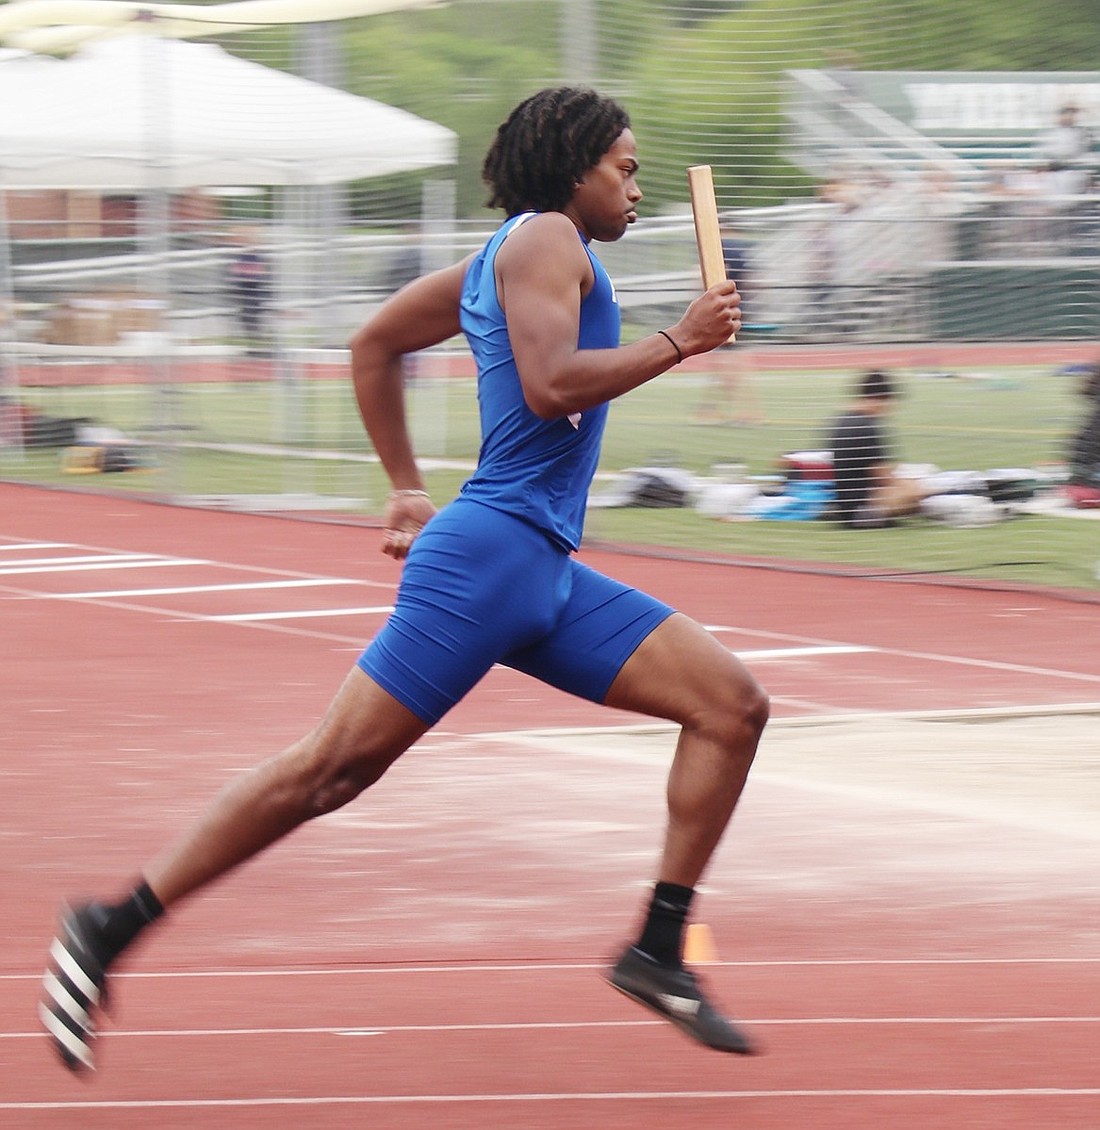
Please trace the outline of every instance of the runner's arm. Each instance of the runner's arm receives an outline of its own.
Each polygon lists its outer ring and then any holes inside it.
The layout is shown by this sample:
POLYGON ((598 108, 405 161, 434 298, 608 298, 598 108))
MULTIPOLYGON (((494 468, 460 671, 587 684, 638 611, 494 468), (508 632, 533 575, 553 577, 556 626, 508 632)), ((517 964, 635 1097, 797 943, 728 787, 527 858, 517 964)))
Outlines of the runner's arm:
POLYGON ((358 409, 376 452, 395 490, 423 489, 423 481, 417 467, 407 426, 402 365, 404 355, 436 345, 460 333, 459 310, 462 283, 469 260, 465 260, 416 280, 388 299, 350 341, 352 377, 358 409))
POLYGON ((522 225, 509 236, 495 258, 498 292, 507 320, 509 335, 528 406, 539 416, 547 420, 579 412, 619 396, 665 372, 678 362, 675 346, 684 358, 709 350, 726 341, 740 326, 739 297, 732 281, 715 285, 692 303, 680 320, 666 329, 676 346, 659 333, 615 349, 579 350, 577 346, 581 302, 593 283, 592 268, 572 222, 560 213, 545 213, 522 225))

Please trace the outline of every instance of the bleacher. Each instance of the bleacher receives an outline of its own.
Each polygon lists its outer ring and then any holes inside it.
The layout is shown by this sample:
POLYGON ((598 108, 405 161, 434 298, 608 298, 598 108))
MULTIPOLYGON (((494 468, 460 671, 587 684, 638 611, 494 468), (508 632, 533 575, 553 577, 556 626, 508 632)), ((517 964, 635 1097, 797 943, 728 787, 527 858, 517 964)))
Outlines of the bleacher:
MULTIPOLYGON (((897 174, 916 174, 933 161, 951 169, 963 184, 981 186, 1004 166, 1035 164, 1035 141, 1055 122, 1059 107, 1070 102, 1080 107, 1082 124, 1100 134, 1100 72, 898 72, 789 70, 786 116, 791 127, 787 151, 799 166, 819 176, 829 176, 837 162, 885 163, 897 174)), ((1094 153, 1089 164, 1099 164, 1094 153)))
POLYGON ((780 236, 773 252, 785 245, 787 259, 780 269, 787 292, 831 292, 849 296, 839 304, 860 311, 873 334, 960 337, 1086 337, 1098 331, 1092 297, 1100 285, 1100 199, 1096 175, 1100 165, 1100 73, 903 72, 791 70, 786 75, 787 158, 820 182, 817 223, 803 223, 799 234, 827 245, 829 272, 815 267, 793 231, 780 236), (1079 124, 1095 137, 1087 152, 1064 164, 1053 162, 1047 145, 1062 106, 1077 106, 1079 124), (1029 319, 1003 297, 1026 277, 1029 297, 1029 319), (902 326, 896 314, 923 307, 902 326))

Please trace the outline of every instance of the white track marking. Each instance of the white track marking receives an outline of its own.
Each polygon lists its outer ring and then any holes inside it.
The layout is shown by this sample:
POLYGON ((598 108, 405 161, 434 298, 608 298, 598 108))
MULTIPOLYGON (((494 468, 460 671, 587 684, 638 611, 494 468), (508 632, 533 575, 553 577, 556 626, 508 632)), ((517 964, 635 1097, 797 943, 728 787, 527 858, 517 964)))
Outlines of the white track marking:
POLYGON ((171 595, 222 592, 358 585, 365 583, 350 579, 332 578, 305 578, 299 579, 182 586, 157 588, 137 588, 50 594, 42 594, 46 599, 75 600, 110 599, 121 597, 171 595))
MULTIPOLYGON (((1007 671, 1096 684, 1100 684, 1100 675, 946 654, 852 644, 822 638, 718 624, 710 624, 705 627, 712 633, 735 633, 791 644, 789 648, 742 650, 736 654, 753 662, 813 655, 873 653, 991 670, 1007 671)), ((208 560, 176 558, 130 565, 134 567, 161 564, 198 564, 271 575, 315 578, 319 575, 265 568, 256 568, 208 560)), ((305 630, 279 627, 268 620, 240 620, 226 622, 279 631, 353 644, 359 644, 358 640, 305 630)), ((171 610, 130 605, 119 605, 127 610, 166 615, 182 615, 185 619, 208 620, 215 618, 194 617, 171 610)), ((362 584, 395 589, 397 584, 363 580, 362 584)), ((20 595, 56 599, 57 595, 21 592, 20 595)), ((42 569, 47 572, 66 570, 72 566, 59 565, 42 569)), ((70 544, 68 548, 89 550, 99 548, 70 544)), ((0 576, 11 575, 7 567, 0 564, 0 576)), ((22 543, 17 548, 30 548, 38 543, 22 543)), ((84 599, 102 599, 109 604, 109 598, 88 597, 84 599)), ((107 556, 114 551, 103 549, 102 553, 107 556)))
POLYGON ((599 1102, 701 1100, 845 1098, 1014 1098, 1084 1097, 1100 1095, 1100 1087, 1064 1088, 898 1088, 755 1090, 719 1090, 579 1092, 484 1093, 480 1094, 313 1096, 257 1098, 186 1099, 49 1102, 0 1102, 0 1110, 105 1110, 254 1108, 275 1107, 317 1107, 347 1105, 427 1105, 489 1103, 599 1102))
MULTIPOLYGON (((241 573, 258 574, 276 577, 322 580, 326 581, 335 579, 322 574, 264 566, 243 565, 216 560, 167 557, 164 559, 182 563, 208 565, 214 568, 241 573)), ((119 555, 120 551, 112 548, 71 543, 24 543, 1 547, 14 549, 61 548, 102 556, 119 555)), ((352 583, 394 591, 397 587, 396 580, 377 581, 366 578, 337 578, 343 583, 352 583)), ((53 597, 57 594, 45 593, 19 592, 25 596, 53 597)), ((161 555, 145 553, 138 556, 153 558, 161 555)), ((65 561, 65 557, 58 557, 58 561, 65 561)))
POLYGON ((731 649, 741 660, 754 661, 782 660, 795 658, 867 653, 878 652, 878 648, 860 645, 823 645, 786 648, 747 650, 731 649))
MULTIPOLYGON (((97 559, 92 558, 86 559, 89 563, 75 564, 57 564, 26 567, 16 567, 0 566, 0 576, 10 576, 66 572, 163 567, 176 567, 196 565, 209 565, 213 563, 203 559, 171 558, 151 558, 145 555, 106 555, 97 559)), ((69 558, 69 563, 78 559, 69 558)))
MULTIPOLYGON (((110 1038, 181 1038, 330 1035, 357 1038, 385 1035, 515 1031, 545 1031, 663 1027, 668 1021, 657 1019, 638 1020, 517 1022, 430 1024, 381 1024, 357 1027, 345 1025, 155 1029, 111 1029, 110 1038)), ((753 1027, 843 1026, 983 1026, 1100 1024, 1100 1016, 942 1016, 860 1017, 847 1016, 764 1018, 739 1015, 738 1022, 753 1027)), ((19 1040, 38 1040, 41 1034, 35 1030, 14 1032, 0 1032, 0 1039, 19 1040)))
POLYGON ((310 610, 303 610, 201 616, 196 618, 206 621, 224 623, 241 623, 309 618, 334 617, 390 613, 394 610, 392 605, 382 606, 342 608, 325 608, 310 610))
MULTIPOLYGON (((948 663, 990 670, 997 670, 1090 682, 1100 684, 1100 676, 1061 669, 1055 669, 939 653, 934 653, 889 647, 876 647, 871 649, 883 655, 895 656, 937 663, 948 663)), ((836 647, 839 641, 786 633, 724 625, 708 625, 706 629, 712 633, 733 632, 772 640, 785 641, 802 646, 836 647)))
POLYGON ((160 559, 160 555, 144 553, 96 553, 77 555, 54 555, 47 557, 38 557, 18 558, 14 560, 6 559, 1 567, 5 570, 34 566, 45 566, 102 562, 160 559))
MULTIPOLYGON (((359 967, 226 969, 182 971, 125 971, 113 974, 112 980, 136 980, 230 978, 387 976, 397 974, 472 974, 508 972, 589 971, 607 968, 604 962, 565 962, 514 961, 510 962, 463 962, 459 964, 426 964, 359 967)), ((943 967, 1067 965, 1100 965, 1100 956, 1041 956, 1037 957, 908 958, 766 959, 719 960, 708 964, 708 968, 750 969, 761 968, 816 968, 943 967)), ((0 973, 0 981, 39 981, 40 973, 0 973)))

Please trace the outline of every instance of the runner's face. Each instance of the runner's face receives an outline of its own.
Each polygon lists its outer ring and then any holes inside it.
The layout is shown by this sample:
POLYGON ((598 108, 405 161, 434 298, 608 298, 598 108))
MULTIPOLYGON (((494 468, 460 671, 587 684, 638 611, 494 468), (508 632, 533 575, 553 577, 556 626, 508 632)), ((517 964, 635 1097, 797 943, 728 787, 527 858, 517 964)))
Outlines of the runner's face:
POLYGON ((643 195, 636 182, 638 167, 636 142, 631 130, 625 129, 594 167, 585 172, 565 210, 584 236, 602 242, 610 242, 621 238, 627 227, 637 219, 636 207, 643 195))

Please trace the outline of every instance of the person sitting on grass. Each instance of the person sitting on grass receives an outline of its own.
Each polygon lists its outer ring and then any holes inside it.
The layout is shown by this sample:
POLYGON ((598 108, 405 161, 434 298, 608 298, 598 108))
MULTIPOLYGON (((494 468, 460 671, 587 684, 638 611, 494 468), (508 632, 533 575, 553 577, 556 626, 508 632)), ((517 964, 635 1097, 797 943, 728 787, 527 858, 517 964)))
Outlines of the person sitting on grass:
POLYGON ((881 422, 897 397, 896 387, 888 375, 880 371, 870 371, 861 376, 853 403, 833 422, 830 436, 836 497, 831 515, 846 527, 854 529, 872 529, 892 526, 899 517, 917 512, 925 492, 920 482, 897 475, 881 422))

